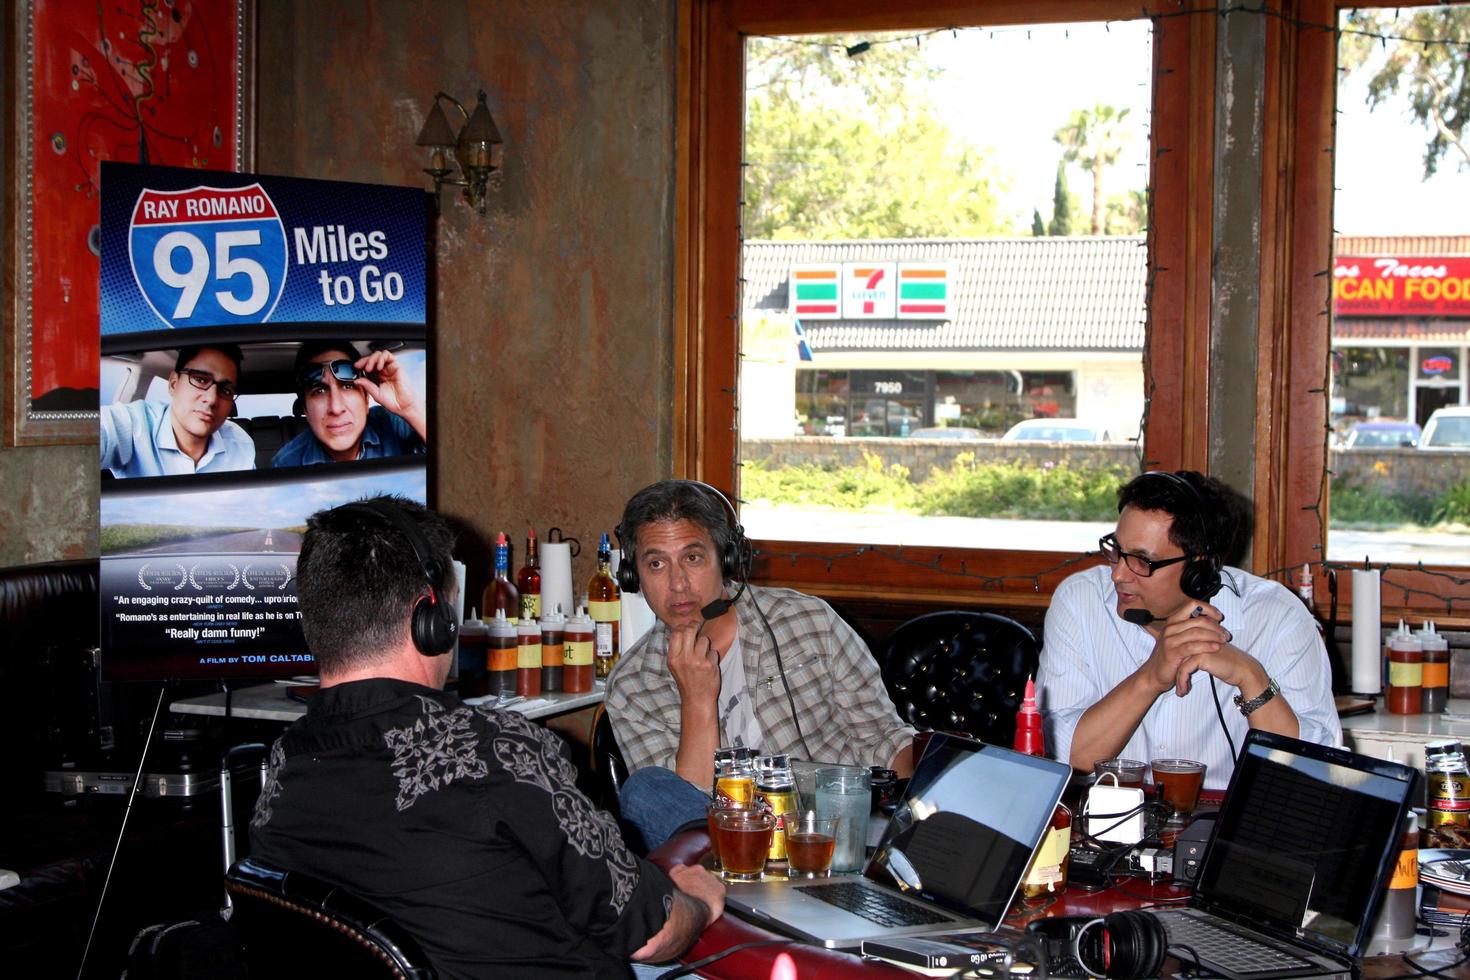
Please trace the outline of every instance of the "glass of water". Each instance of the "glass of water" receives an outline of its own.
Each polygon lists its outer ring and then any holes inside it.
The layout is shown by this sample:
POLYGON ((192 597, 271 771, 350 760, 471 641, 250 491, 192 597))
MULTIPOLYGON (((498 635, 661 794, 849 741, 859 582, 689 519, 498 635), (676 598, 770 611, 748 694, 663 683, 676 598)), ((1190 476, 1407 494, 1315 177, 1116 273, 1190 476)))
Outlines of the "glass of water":
POLYGON ((841 817, 831 867, 831 872, 851 872, 861 870, 865 863, 867 834, 871 809, 871 776, 868 768, 851 766, 821 767, 815 773, 815 810, 820 817, 841 817))

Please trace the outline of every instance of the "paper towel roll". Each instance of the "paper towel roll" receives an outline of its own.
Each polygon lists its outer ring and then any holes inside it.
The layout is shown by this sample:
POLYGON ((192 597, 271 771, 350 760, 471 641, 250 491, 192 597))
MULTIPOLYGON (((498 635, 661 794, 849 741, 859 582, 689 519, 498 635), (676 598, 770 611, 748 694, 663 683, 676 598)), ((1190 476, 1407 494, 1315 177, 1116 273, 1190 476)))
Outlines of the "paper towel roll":
MULTIPOLYGON (((464 623, 465 600, 464 602, 466 568, 465 564, 457 560, 452 560, 457 585, 455 599, 455 622, 464 623)), ((451 659, 451 677, 458 677, 458 639, 456 639, 454 655, 451 659)))
MULTIPOLYGON (((656 618, 648 604, 640 593, 622 593, 619 635, 620 652, 624 652, 631 648, 656 622, 656 618)), ((617 549, 612 552, 612 569, 615 576, 622 559, 622 549, 617 549)))
POLYGON ((572 562, 571 543, 565 542, 543 541, 540 546, 542 589, 542 611, 543 615, 556 609, 559 604, 562 614, 569 616, 575 612, 573 605, 572 562))
POLYGON ((1382 669, 1381 594, 1380 572, 1376 569, 1360 570, 1352 571, 1352 654, 1351 689, 1354 694, 1380 694, 1382 669))

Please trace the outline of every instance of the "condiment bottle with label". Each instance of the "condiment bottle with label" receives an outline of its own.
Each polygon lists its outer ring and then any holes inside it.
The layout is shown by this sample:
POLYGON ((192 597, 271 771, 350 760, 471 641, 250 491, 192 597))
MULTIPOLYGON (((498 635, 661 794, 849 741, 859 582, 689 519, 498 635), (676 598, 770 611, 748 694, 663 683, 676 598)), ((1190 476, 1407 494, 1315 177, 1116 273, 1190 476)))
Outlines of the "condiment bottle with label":
POLYGON ((541 626, 538 620, 523 618, 517 625, 517 649, 516 694, 525 697, 539 696, 542 692, 542 671, 541 626))
POLYGON ((1423 665, 1422 642, 1409 631, 1401 619, 1398 629, 1388 637, 1387 646, 1388 686, 1385 695, 1385 702, 1388 712, 1401 715, 1418 714, 1422 709, 1423 665))
POLYGON ((726 805, 752 806, 755 798, 755 783, 752 751, 744 747, 721 747, 716 750, 713 797, 716 802, 726 805))
POLYGON ((497 609, 495 617, 488 625, 488 647, 486 655, 487 685, 487 694, 508 697, 515 695, 516 684, 517 646, 516 626, 509 621, 503 609, 497 609))
POLYGON ((767 857, 768 862, 783 862, 787 860, 786 837, 786 822, 788 817, 797 812, 794 778, 788 755, 781 754, 756 757, 754 761, 756 803, 776 816, 776 823, 767 857))
POLYGON ((1456 740, 1444 740, 1428 743, 1425 747, 1426 769, 1426 823, 1423 846, 1430 848, 1457 848, 1462 845, 1455 837, 1444 832, 1444 828, 1461 828, 1461 834, 1470 832, 1470 770, 1460 742, 1456 740))
POLYGON ((541 651, 542 675, 541 684, 543 693, 554 693, 563 691, 564 654, 566 619, 558 605, 549 612, 543 611, 541 622, 541 651))
POLYGON ((597 568, 588 585, 588 608, 596 629, 595 652, 597 677, 607 677, 616 663, 620 652, 619 627, 621 616, 620 591, 611 570, 611 552, 608 534, 604 532, 601 537, 597 554, 597 568))
POLYGON ((584 609, 580 609, 567 620, 565 632, 563 689, 569 693, 587 693, 593 689, 595 669, 594 659, 595 625, 584 609))
POLYGON ((541 614, 541 577, 539 571, 539 556, 537 540, 533 529, 528 529, 527 538, 526 563, 516 572, 515 585, 519 593, 520 607, 520 618, 523 623, 527 619, 538 620, 541 614))
POLYGON ((1421 643, 1423 655, 1421 704, 1423 713, 1440 713, 1446 710, 1448 696, 1450 655, 1448 641, 1436 631, 1433 621, 1426 623, 1416 634, 1421 643))
MULTIPOLYGON (((1022 895, 1029 900, 1036 900, 1065 891, 1070 851, 1070 832, 1073 818, 1069 808, 1059 803, 1055 809, 1047 831, 1039 848, 1026 872, 1022 885, 1022 895)), ((1018 713, 1013 749, 1034 756, 1045 756, 1042 720, 1036 703, 1034 679, 1028 677, 1021 709, 1018 713)))
POLYGON ((513 624, 517 622, 520 614, 520 602, 518 590, 509 580, 509 542, 504 532, 499 531, 494 552, 494 577, 484 590, 483 599, 485 611, 493 615, 495 611, 503 609, 508 620, 513 624))

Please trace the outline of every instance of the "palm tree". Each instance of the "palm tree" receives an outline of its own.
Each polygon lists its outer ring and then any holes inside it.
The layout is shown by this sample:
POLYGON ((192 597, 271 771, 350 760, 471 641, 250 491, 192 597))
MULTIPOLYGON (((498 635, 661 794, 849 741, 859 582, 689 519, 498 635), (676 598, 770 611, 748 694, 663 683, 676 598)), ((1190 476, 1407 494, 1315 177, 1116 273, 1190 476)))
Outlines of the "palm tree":
POLYGON ((1093 184, 1091 223, 1091 233, 1098 236, 1104 233, 1104 199, 1103 186, 1106 169, 1117 161, 1131 137, 1131 131, 1123 125, 1130 110, 1099 104, 1095 108, 1074 110, 1067 123, 1056 132, 1054 138, 1063 148, 1062 161, 1079 164, 1091 173, 1093 184))

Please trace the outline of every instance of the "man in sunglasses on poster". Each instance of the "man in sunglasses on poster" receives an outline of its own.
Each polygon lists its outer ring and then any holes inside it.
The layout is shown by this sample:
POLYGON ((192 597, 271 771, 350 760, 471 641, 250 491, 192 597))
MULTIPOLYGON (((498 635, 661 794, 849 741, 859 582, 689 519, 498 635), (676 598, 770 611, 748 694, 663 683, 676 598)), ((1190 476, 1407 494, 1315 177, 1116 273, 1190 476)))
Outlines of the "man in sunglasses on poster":
POLYGON ((237 393, 242 355, 236 344, 181 348, 168 380, 168 402, 140 400, 110 404, 100 407, 100 466, 117 478, 148 477, 254 469, 255 448, 251 437, 239 426, 229 420, 237 393))
POLYGON ((1181 758, 1206 763, 1205 788, 1224 789, 1249 728, 1259 728, 1321 744, 1341 745, 1327 652, 1311 613, 1285 586, 1223 564, 1250 532, 1249 505, 1222 482, 1192 471, 1143 473, 1120 488, 1117 529, 1099 541, 1105 564, 1071 575, 1058 586, 1046 616, 1037 683, 1052 756, 1088 773, 1097 760, 1181 758))
POLYGON ((297 389, 309 428, 284 445, 273 458, 272 466, 278 468, 426 453, 426 410, 406 371, 390 351, 378 350, 361 357, 353 345, 340 341, 304 343, 295 360, 297 389), (369 407, 369 396, 378 404, 369 407))

